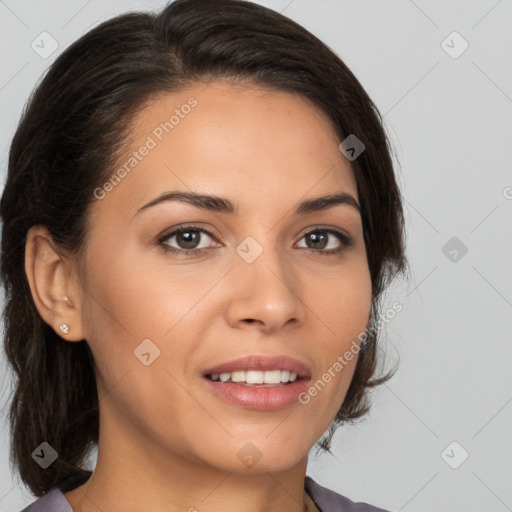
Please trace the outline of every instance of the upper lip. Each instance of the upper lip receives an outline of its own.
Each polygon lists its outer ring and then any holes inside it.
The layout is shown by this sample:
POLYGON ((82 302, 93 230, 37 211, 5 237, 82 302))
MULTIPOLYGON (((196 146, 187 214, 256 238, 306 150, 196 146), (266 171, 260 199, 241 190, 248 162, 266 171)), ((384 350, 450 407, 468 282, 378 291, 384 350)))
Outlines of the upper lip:
POLYGON ((221 364, 207 369, 203 374, 205 375, 227 373, 231 373, 235 371, 248 370, 266 371, 275 370, 286 370, 290 372, 296 373, 298 378, 311 378, 311 369, 307 364, 291 357, 282 355, 274 356, 250 355, 221 364))

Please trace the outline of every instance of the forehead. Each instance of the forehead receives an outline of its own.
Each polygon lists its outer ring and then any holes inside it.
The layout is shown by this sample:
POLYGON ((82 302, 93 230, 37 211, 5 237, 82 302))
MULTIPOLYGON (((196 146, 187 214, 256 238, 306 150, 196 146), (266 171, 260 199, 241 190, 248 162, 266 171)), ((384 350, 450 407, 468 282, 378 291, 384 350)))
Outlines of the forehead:
POLYGON ((343 190, 357 198, 357 186, 350 164, 338 149, 339 139, 328 117, 299 95, 246 84, 233 84, 224 82, 194 84, 179 92, 160 94, 150 99, 132 119, 128 132, 128 146, 112 173, 116 184, 109 188, 105 203, 115 204, 126 214, 154 196, 173 189, 186 189, 234 198, 242 207, 242 211, 278 204, 294 204, 302 198, 328 192, 343 190), (123 168, 122 179, 115 178, 116 170, 123 168))

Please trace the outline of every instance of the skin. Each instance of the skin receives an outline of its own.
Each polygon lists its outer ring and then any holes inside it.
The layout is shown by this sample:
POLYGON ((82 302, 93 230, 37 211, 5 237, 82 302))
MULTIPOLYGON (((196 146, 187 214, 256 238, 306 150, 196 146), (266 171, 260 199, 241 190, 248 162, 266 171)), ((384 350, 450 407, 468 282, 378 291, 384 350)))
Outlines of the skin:
MULTIPOLYGON (((245 511, 305 511, 303 496, 308 452, 332 422, 347 392, 358 357, 354 357, 306 406, 298 403, 274 411, 256 411, 226 403, 207 388, 201 375, 206 368, 247 355, 289 355, 310 365, 315 383, 368 325, 371 302, 371 285, 360 215, 355 207, 344 204, 304 215, 290 214, 299 201, 342 191, 358 199, 356 182, 350 164, 337 148, 340 141, 326 117, 298 95, 219 81, 191 86, 185 91, 154 97, 132 121, 130 145, 120 164, 144 143, 155 128, 193 95, 199 104, 112 190, 91 206, 87 248, 81 264, 62 255, 43 226, 34 226, 28 233, 26 249, 26 270, 35 303, 43 319, 67 342, 87 341, 95 357, 100 403, 100 433, 97 464, 89 482, 64 495, 75 511, 222 511, 240 506, 245 511), (239 215, 209 212, 181 202, 165 202, 137 213, 138 208, 165 192, 177 189, 219 195, 239 204, 239 215), (198 224, 214 234, 201 233, 196 246, 207 249, 199 256, 190 258, 165 252, 156 240, 182 222, 198 224), (318 232, 317 225, 346 231, 353 241, 338 254, 320 254, 344 245, 331 233, 324 247, 312 244, 303 231, 318 232), (250 265, 236 253, 237 246, 250 235, 264 250, 250 265), (133 352, 147 337, 160 349, 160 356, 146 367, 133 352), (236 454, 250 441, 262 457, 249 469, 236 454), (64 336, 57 328, 63 322, 70 324, 70 333, 64 336)), ((174 248, 187 248, 174 237, 165 242, 174 248)))

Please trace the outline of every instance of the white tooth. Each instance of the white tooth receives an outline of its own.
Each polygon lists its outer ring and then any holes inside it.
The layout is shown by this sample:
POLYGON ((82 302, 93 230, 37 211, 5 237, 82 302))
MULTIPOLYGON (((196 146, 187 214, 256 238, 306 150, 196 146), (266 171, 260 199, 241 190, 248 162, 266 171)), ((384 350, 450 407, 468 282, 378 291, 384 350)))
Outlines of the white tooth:
POLYGON ((280 372, 281 374, 281 376, 280 377, 282 382, 288 382, 290 378, 290 372, 286 370, 280 372))
POLYGON ((246 372, 244 371, 235 371, 231 373, 231 378, 232 382, 241 382, 245 381, 246 376, 245 375, 246 372))
POLYGON ((281 381, 281 371, 279 370, 275 370, 273 371, 266 371, 265 370, 263 379, 265 384, 279 384, 281 381))
POLYGON ((211 379, 214 380, 218 380, 219 376, 219 374, 211 374, 211 379))
POLYGON ((265 372, 260 371, 256 371, 250 370, 252 371, 246 371, 246 377, 245 379, 248 384, 262 384, 263 382, 263 373, 265 372))
POLYGON ((221 373, 220 376, 220 381, 224 383, 225 382, 229 380, 231 376, 231 373, 221 373))
POLYGON ((297 376, 297 374, 292 372, 293 373, 290 373, 289 381, 292 382, 294 382, 296 380, 297 376))

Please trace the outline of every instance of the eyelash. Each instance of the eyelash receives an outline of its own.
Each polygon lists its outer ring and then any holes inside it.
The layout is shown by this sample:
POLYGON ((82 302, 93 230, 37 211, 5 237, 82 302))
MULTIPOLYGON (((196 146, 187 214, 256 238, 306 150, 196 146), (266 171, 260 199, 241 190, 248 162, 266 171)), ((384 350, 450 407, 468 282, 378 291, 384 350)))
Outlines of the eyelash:
MULTIPOLYGON (((186 257, 198 257, 202 255, 204 251, 209 250, 209 248, 195 249, 178 249, 170 247, 165 241, 182 232, 193 231, 203 232, 215 240, 215 237, 212 233, 200 226, 194 225, 188 225, 186 226, 181 226, 178 228, 158 239, 157 243, 161 246, 165 253, 169 253, 186 257)), ((340 254, 353 243, 351 238, 345 233, 332 228, 315 227, 313 229, 303 233, 301 239, 313 233, 321 232, 335 235, 341 243, 341 246, 337 249, 327 251, 323 250, 307 249, 310 252, 321 255, 327 255, 334 256, 340 254)))

